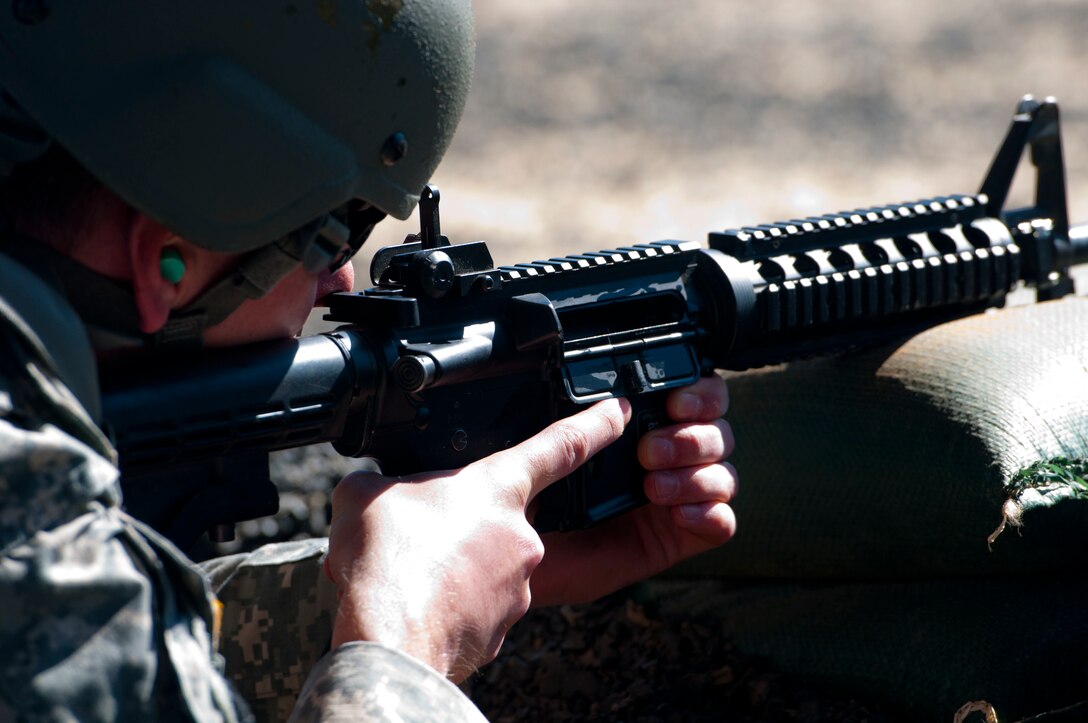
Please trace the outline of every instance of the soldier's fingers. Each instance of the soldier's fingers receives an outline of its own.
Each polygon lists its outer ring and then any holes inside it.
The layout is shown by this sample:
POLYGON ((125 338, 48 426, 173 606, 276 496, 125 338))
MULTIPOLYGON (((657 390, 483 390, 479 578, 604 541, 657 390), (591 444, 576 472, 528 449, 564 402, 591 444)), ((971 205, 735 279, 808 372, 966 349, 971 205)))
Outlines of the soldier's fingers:
POLYGON ((640 464, 649 471, 710 464, 730 456, 734 447, 734 439, 731 426, 723 419, 716 419, 708 423, 693 423, 673 425, 649 432, 640 439, 638 446, 638 456, 640 464))
MULTIPOLYGON (((677 527, 684 529, 701 539, 703 550, 725 543, 732 538, 736 530, 736 518, 733 510, 728 504, 721 502, 705 502, 679 505, 671 508, 673 520, 677 527)), ((702 550, 695 549, 689 552, 695 553, 702 550)))
POLYGON ((728 389, 725 381, 716 375, 700 379, 692 385, 671 391, 666 400, 667 412, 672 420, 678 422, 689 422, 696 421, 709 422, 724 415, 728 411, 729 402, 728 389))
POLYGON ((626 399, 610 399, 598 403, 583 411, 554 423, 529 439, 516 446, 493 455, 485 461, 491 469, 491 476, 497 483, 510 485, 524 507, 540 492, 554 482, 570 474, 595 454, 619 438, 630 417, 631 405, 626 399))
POLYGON ((663 505, 678 505, 698 503, 709 501, 730 502, 737 492, 737 476, 735 468, 728 463, 709 465, 651 472, 646 475, 644 483, 645 493, 652 503, 663 505))

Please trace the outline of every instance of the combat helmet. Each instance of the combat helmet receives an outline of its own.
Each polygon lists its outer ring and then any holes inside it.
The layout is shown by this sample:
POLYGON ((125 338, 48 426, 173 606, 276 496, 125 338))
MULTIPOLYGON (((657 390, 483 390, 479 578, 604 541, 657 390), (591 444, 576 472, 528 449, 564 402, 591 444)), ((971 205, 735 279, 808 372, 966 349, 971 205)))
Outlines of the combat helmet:
MULTIPOLYGON (((16 0, 0 18, 0 169, 44 151, 43 137, 55 141, 121 198, 194 244, 221 252, 273 251, 228 285, 241 286, 248 297, 259 296, 300 261, 313 271, 328 263, 341 263, 383 213, 405 219, 450 142, 467 97, 475 54, 470 0, 189 0, 185 2, 16 0)), ((204 298, 196 303, 213 308, 201 324, 217 323, 242 300, 204 298)))

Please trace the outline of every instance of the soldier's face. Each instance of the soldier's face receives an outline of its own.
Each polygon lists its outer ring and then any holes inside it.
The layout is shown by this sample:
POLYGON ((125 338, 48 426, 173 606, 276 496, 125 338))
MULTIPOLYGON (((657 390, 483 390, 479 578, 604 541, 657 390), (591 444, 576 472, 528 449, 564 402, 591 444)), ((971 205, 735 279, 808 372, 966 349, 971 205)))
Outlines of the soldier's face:
POLYGON ((330 293, 351 291, 354 280, 353 266, 349 262, 332 273, 326 270, 317 275, 310 274, 300 267, 279 282, 267 295, 257 300, 247 300, 223 322, 207 330, 204 335, 206 346, 228 346, 271 339, 292 337, 298 335, 317 301, 330 293))

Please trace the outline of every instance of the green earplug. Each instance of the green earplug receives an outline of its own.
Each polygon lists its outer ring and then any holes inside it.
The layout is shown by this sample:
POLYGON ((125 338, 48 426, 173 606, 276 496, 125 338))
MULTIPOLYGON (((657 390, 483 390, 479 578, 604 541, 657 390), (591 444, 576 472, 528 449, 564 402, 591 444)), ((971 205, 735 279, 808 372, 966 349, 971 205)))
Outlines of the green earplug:
POLYGON ((180 254, 175 248, 167 248, 162 251, 160 259, 160 273, 163 279, 173 284, 179 283, 184 276, 186 269, 180 254))

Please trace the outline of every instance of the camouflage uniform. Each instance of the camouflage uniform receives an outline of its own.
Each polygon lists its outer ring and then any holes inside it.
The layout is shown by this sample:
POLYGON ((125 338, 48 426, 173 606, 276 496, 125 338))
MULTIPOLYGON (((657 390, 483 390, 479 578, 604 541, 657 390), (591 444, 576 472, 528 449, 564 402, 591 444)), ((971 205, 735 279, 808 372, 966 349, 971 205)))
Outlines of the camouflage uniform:
MULTIPOLYGON (((5 607, 0 619, 0 719, 125 719, 246 720, 251 714, 222 675, 223 659, 212 646, 220 606, 209 593, 205 577, 167 541, 121 511, 114 452, 94 422, 98 409, 93 357, 76 315, 53 288, 0 254, 0 603, 5 607)), ((293 715, 298 719, 483 720, 479 713, 455 687, 431 669, 396 651, 366 642, 346 645, 317 659, 329 636, 335 595, 319 570, 325 544, 321 541, 263 550, 208 565, 224 598, 225 652, 240 689, 254 696, 260 717, 287 717, 296 692, 306 683, 293 715), (288 606, 284 626, 262 600, 288 606)))

